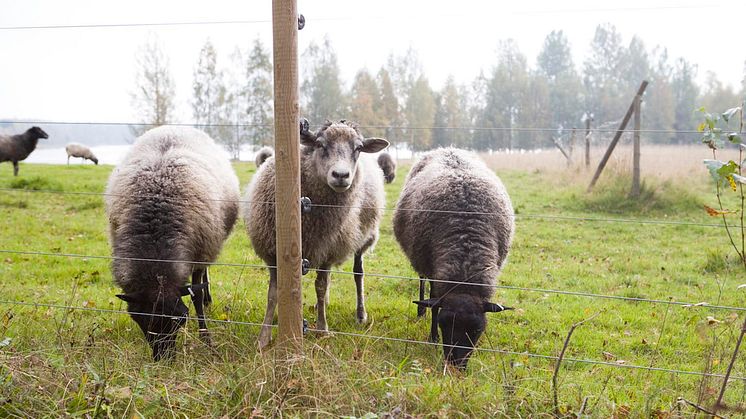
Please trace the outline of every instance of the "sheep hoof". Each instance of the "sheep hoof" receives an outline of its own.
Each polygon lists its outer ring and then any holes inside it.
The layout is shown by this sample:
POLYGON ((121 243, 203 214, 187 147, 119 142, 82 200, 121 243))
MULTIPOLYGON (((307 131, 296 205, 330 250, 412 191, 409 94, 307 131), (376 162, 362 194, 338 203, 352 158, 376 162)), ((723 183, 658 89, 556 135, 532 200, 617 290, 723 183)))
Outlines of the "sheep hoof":
POLYGON ((429 338, 429 342, 434 343, 438 343, 439 341, 439 336, 435 335, 431 335, 429 338))
POLYGON ((201 329, 200 331, 199 329, 199 334, 200 338, 204 344, 210 347, 212 347, 213 346, 211 338, 209 331, 205 329, 201 329))
POLYGON ((368 315, 367 317, 367 312, 364 310, 360 310, 358 309, 356 316, 356 320, 358 324, 362 324, 367 323, 368 315))

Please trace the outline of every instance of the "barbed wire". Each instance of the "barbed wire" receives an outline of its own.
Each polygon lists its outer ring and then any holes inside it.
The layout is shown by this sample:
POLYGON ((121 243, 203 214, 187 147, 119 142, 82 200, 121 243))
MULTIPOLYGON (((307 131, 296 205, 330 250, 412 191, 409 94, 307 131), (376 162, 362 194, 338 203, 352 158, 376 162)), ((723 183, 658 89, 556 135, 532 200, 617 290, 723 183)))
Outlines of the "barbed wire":
MULTIPOLYGON (((96 126, 100 125, 121 126, 175 126, 198 127, 255 127, 274 128, 274 124, 232 123, 212 123, 208 124, 202 123, 180 123, 176 122, 161 124, 138 122, 113 122, 93 121, 89 122, 79 121, 54 121, 32 120, 0 120, 0 124, 61 125, 91 125, 96 126)), ((404 131, 411 130, 441 130, 464 131, 488 131, 521 132, 564 132, 569 133, 573 131, 581 133, 585 132, 585 128, 578 127, 572 128, 528 127, 476 127, 460 126, 456 127, 440 126, 406 126, 384 125, 357 125, 363 129, 384 129, 404 131)), ((703 134, 696 129, 688 130, 662 129, 642 129, 624 128, 623 132, 655 133, 666 134, 703 134)), ((613 133, 621 130, 617 128, 591 128, 590 132, 613 133)))
MULTIPOLYGON (((620 296, 579 291, 571 291, 496 284, 488 284, 431 278, 419 278, 370 272, 365 272, 364 276, 386 279, 395 279, 413 281, 426 281, 449 284, 520 291, 605 299, 639 303, 646 303, 679 306, 686 308, 704 308, 727 311, 746 311, 746 307, 718 305, 711 305, 705 302, 682 302, 671 299, 667 300, 620 296)), ((154 263, 183 263, 199 265, 208 265, 241 268, 269 269, 277 267, 273 265, 221 262, 211 262, 167 259, 141 258, 114 256, 93 255, 70 253, 0 249, 0 254, 15 254, 33 256, 60 257, 66 257, 82 259, 113 260, 121 260, 154 263)), ((357 273, 348 271, 329 269, 310 268, 309 271, 322 272, 352 276, 357 273)))
MULTIPOLYGON (((516 219, 544 219, 589 222, 601 222, 630 224, 683 226, 725 228, 722 223, 707 223, 690 221, 672 220, 640 219, 608 218, 581 216, 544 214, 506 214, 495 212, 471 211, 441 210, 418 208, 406 208, 326 204, 312 203, 311 208, 363 209, 374 210, 434 213, 458 215, 486 216, 490 215, 511 216, 516 219)), ((137 198, 144 199, 155 198, 173 202, 192 202, 192 198, 171 197, 154 194, 118 194, 103 192, 71 191, 39 189, 0 188, 0 192, 21 193, 42 193, 64 195, 70 195, 137 198)), ((267 201, 239 199, 202 198, 207 201, 224 202, 235 202, 241 204, 275 205, 275 201, 267 201)))
MULTIPOLYGON (((125 315, 140 315, 144 316, 174 318, 173 315, 159 313, 131 312, 124 310, 108 309, 93 307, 85 307, 61 304, 19 301, 15 300, 0 300, 0 304, 5 305, 36 307, 74 311, 95 312, 99 313, 125 315)), ((586 359, 564 357, 562 361, 619 368, 669 373, 680 375, 691 375, 705 377, 725 378, 722 374, 639 365, 586 359)), ((380 336, 335 330, 323 330, 312 328, 306 330, 317 333, 327 333, 334 335, 410 344, 439 347, 444 345, 440 343, 411 339, 380 336)), ((454 348, 472 350, 476 352, 495 353, 505 355, 518 356, 555 361, 560 360, 558 356, 491 348, 462 346, 458 345, 445 345, 454 348)), ((218 319, 204 317, 205 322, 229 325, 260 327, 268 326, 276 329, 278 325, 243 321, 218 319)), ((746 377, 736 376, 730 376, 731 380, 746 381, 746 377)), ((200 320, 200 318, 192 316, 183 316, 188 320, 200 320)))

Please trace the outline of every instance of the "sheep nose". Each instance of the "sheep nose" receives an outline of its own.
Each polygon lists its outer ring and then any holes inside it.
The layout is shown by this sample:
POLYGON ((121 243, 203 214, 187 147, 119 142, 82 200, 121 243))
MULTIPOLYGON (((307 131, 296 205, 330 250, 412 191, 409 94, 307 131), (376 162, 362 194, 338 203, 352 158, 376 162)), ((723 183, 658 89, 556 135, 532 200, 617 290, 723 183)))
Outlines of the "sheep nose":
POLYGON ((332 176, 336 179, 342 180, 347 179, 349 178, 350 174, 350 172, 341 170, 337 171, 338 170, 333 170, 332 172, 332 176))

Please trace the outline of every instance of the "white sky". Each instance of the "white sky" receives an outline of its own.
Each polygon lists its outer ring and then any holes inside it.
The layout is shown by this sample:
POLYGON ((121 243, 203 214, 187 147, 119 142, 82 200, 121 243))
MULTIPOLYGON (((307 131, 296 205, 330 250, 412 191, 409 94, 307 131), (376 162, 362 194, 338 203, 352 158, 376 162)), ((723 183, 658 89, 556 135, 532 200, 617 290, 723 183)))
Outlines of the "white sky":
MULTIPOLYGON (((496 61, 496 47, 500 39, 514 38, 532 66, 546 35, 553 29, 564 29, 574 51, 576 68, 580 69, 597 24, 614 23, 626 45, 634 34, 641 36, 649 50, 657 44, 668 48, 670 59, 682 56, 699 65, 700 81, 708 70, 716 72, 721 80, 736 87, 740 84, 746 58, 740 21, 746 14, 746 2, 635 0, 611 2, 578 0, 517 2, 489 1, 299 0, 299 11, 306 16, 307 26, 300 34, 300 53, 311 40, 320 41, 327 33, 338 55, 343 77, 348 84, 361 66, 376 72, 390 53, 403 54, 410 45, 416 49, 434 88, 439 88, 450 73, 461 83, 471 82, 481 69, 488 70, 496 61)), ((157 34, 170 58, 175 81, 179 122, 189 122, 192 73, 201 47, 208 37, 219 51, 219 66, 228 65, 228 56, 238 45, 244 49, 258 37, 271 47, 271 24, 267 23, 162 27, 0 30, 0 119, 12 118, 69 121, 134 122, 129 93, 134 87, 135 53, 151 32, 157 34)), ((0 27, 21 26, 237 20, 271 20, 271 0, 164 1, 156 0, 100 1, 0 0, 0 27)))

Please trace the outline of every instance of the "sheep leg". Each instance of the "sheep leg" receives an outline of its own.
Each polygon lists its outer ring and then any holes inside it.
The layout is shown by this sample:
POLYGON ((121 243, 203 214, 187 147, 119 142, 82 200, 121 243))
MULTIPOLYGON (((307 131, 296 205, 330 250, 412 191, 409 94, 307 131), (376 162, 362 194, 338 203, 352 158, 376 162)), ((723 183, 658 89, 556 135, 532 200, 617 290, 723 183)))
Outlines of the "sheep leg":
POLYGON ((356 319, 358 323, 365 323, 367 320, 367 313, 365 308, 364 285, 364 274, 363 267, 362 252, 356 252, 354 258, 354 264, 353 269, 356 286, 357 296, 357 306, 356 319))
MULTIPOLYGON (((430 342, 436 343, 439 341, 438 320, 439 307, 436 305, 431 308, 432 314, 431 331, 430 336, 430 342)), ((430 298, 437 298, 433 292, 433 285, 431 282, 430 287, 430 298)))
POLYGON ((18 175, 19 167, 18 161, 13 161, 13 166, 14 176, 16 176, 18 175))
MULTIPOLYGON (((424 278, 420 275, 419 286, 419 301, 421 301, 425 300, 425 282, 424 278)), ((419 305, 417 305, 417 317, 421 317, 425 316, 426 312, 426 307, 419 305)))
POLYGON ((267 300, 267 308, 259 337, 259 349, 261 350, 267 347, 271 341, 272 331, 272 325, 274 317, 274 314, 277 302, 277 275, 276 268, 269 268, 270 278, 267 300))
POLYGON ((204 306, 207 307, 211 305, 213 300, 212 299, 210 291, 209 280, 209 269, 205 268, 204 274, 202 280, 202 282, 206 284, 206 286, 204 289, 204 306))
POLYGON ((328 302, 329 277, 328 266, 322 266, 317 272, 317 277, 315 282, 315 286, 317 299, 316 310, 317 308, 317 315, 316 330, 325 332, 328 331, 326 319, 326 309, 328 302))
POLYGON ((70 155, 68 155, 67 158, 67 165, 69 165, 70 157, 70 155))
POLYGON ((431 308, 432 312, 432 318, 430 336, 430 342, 436 343, 439 341, 438 324, 437 318, 438 318, 439 307, 435 306, 431 308))
MULTIPOLYGON (((211 345, 211 341, 209 332, 207 328, 204 312, 204 293, 202 289, 195 289, 191 291, 192 300, 198 319, 199 333, 200 337, 206 344, 211 345)), ((192 274, 192 285, 197 285, 201 283, 204 276, 206 276, 207 267, 203 268, 195 269, 192 274)))

